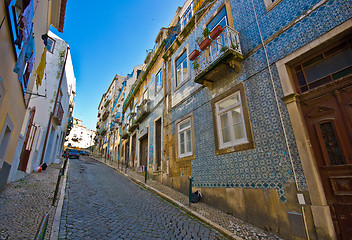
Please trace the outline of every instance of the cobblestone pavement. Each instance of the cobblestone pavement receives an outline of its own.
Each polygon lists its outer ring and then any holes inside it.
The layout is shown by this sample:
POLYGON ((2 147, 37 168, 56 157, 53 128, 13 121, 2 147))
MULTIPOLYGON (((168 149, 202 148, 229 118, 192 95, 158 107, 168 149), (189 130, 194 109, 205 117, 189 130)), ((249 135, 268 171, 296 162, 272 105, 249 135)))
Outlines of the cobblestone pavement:
POLYGON ((61 219, 59 239, 227 239, 225 236, 153 193, 132 182, 131 180, 120 174, 113 169, 89 157, 82 157, 78 160, 70 160, 66 193, 61 219))
MULTIPOLYGON (((180 203, 190 208, 197 213, 217 224, 239 237, 243 239, 268 239, 272 240, 281 239, 281 238, 275 235, 265 231, 248 223, 241 220, 229 214, 227 214, 221 211, 201 202, 194 204, 189 205, 189 201, 188 197, 183 194, 168 187, 156 181, 149 179, 148 180, 146 185, 151 187, 175 200, 180 203)), ((131 178, 139 181, 140 182, 144 182, 144 176, 130 169, 123 168, 122 172, 127 174, 131 178)), ((96 157, 96 159, 100 161, 109 165, 113 168, 116 168, 116 163, 112 163, 100 158, 96 157)), ((119 168, 118 171, 122 171, 119 168)))
POLYGON ((34 239, 35 235, 44 215, 48 212, 49 218, 45 239, 49 239, 51 230, 52 223, 55 212, 56 206, 51 206, 60 167, 60 164, 51 164, 46 170, 41 172, 42 173, 35 172, 18 181, 9 184, 0 194, 0 239, 34 239))

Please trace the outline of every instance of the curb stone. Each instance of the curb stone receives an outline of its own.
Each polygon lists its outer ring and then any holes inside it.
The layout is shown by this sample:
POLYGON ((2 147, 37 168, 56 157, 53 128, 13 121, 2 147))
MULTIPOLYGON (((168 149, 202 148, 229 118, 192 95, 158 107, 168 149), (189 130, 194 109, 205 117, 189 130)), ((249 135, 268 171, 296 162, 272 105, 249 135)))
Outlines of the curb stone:
POLYGON ((69 159, 68 159, 64 175, 63 176, 63 180, 60 192, 60 196, 58 202, 55 214, 53 223, 52 225, 52 229, 51 233, 50 240, 57 240, 59 236, 59 230, 60 226, 61 216, 63 205, 65 194, 66 189, 67 173, 69 166, 69 159))

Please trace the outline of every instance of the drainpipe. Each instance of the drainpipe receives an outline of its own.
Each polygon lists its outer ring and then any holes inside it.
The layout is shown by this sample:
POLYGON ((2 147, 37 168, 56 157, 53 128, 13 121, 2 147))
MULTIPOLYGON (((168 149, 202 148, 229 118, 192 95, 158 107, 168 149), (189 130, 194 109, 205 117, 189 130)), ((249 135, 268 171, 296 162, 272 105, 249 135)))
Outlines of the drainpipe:
POLYGON ((43 149, 40 162, 40 166, 43 163, 44 157, 45 152, 48 138, 51 127, 51 124, 54 112, 56 111, 56 108, 58 100, 59 93, 61 86, 65 69, 68 53, 70 49, 68 45, 67 48, 64 63, 62 69, 60 80, 58 86, 58 88, 56 94, 56 98, 54 106, 54 108, 53 112, 50 113, 49 121, 46 133, 43 149))

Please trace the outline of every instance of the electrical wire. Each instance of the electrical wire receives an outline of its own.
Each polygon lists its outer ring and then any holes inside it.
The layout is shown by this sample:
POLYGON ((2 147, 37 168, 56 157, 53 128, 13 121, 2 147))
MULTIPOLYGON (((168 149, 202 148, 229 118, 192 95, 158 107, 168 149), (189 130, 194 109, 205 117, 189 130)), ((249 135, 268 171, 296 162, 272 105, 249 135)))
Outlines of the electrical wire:
POLYGON ((268 69, 270 77, 271 83, 274 93, 276 104, 278 111, 280 119, 280 122, 282 127, 287 150, 291 164, 292 169, 294 177, 296 188, 298 192, 300 190, 299 189, 297 177, 295 168, 291 152, 291 149, 289 145, 288 138, 285 125, 284 124, 283 119, 283 115, 279 105, 278 95, 277 92, 274 82, 274 80, 267 51, 262 34, 260 27, 258 18, 254 2, 254 0, 252 0, 253 8, 260 37, 265 55, 268 69))
POLYGON ((1 29, 4 22, 6 18, 6 14, 1 22, 0 26, 0 30, 1 29))

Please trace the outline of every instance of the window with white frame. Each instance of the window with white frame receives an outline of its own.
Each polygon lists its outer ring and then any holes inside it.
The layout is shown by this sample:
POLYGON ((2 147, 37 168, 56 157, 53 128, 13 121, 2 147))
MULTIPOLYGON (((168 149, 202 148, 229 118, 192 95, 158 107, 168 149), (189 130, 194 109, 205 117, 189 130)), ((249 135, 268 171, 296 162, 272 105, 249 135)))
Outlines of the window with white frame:
POLYGON ((209 31, 213 30, 216 26, 221 25, 224 29, 224 27, 229 25, 228 20, 226 9, 225 5, 216 15, 207 25, 207 27, 209 30, 209 31))
POLYGON ((181 122, 177 125, 178 135, 178 154, 179 158, 180 158, 193 155, 192 138, 191 119, 192 118, 187 118, 187 119, 181 122))
POLYGON ((144 100, 148 100, 149 99, 148 94, 148 87, 146 84, 143 89, 143 97, 142 102, 144 100))
POLYGON ((156 76, 156 82, 155 93, 158 93, 162 87, 163 85, 163 71, 160 69, 156 76))
POLYGON ((185 27, 192 17, 193 15, 193 4, 192 2, 184 13, 181 18, 181 30, 185 27))
POLYGON ((224 148, 233 146, 248 142, 246 134, 245 124, 243 114, 240 91, 239 91, 215 103, 216 118, 218 134, 219 144, 219 148, 224 148))
POLYGON ((176 86, 179 86, 188 76, 189 69, 188 64, 187 51, 184 51, 181 55, 181 56, 176 59, 176 86))

